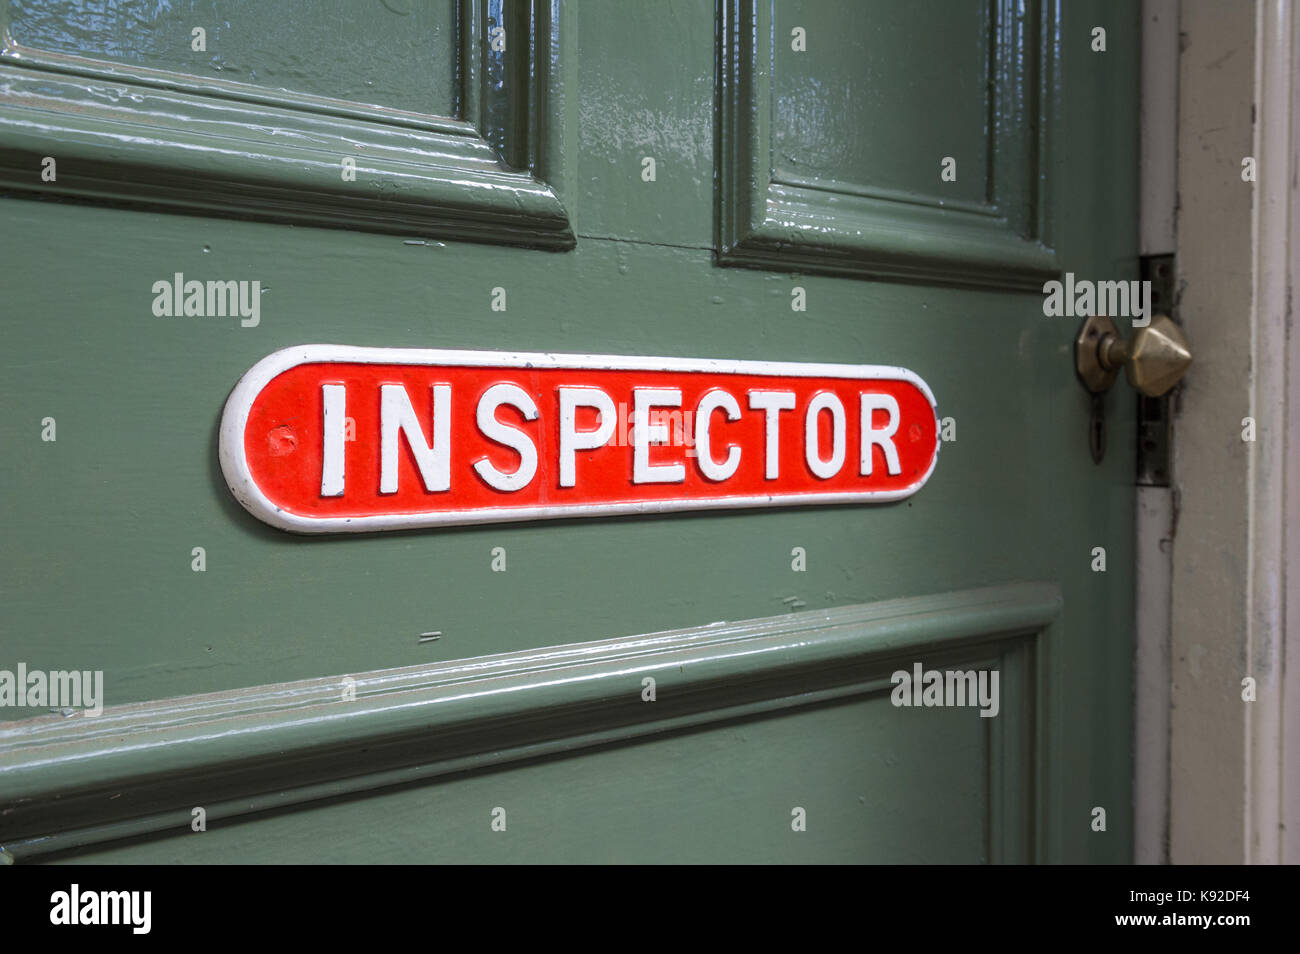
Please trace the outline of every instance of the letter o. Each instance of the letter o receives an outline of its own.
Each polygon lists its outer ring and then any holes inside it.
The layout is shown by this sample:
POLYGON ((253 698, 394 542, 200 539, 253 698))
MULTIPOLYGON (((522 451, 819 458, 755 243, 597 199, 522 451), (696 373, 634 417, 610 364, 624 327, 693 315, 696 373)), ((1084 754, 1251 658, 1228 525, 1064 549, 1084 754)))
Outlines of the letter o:
POLYGON ((808 467, 819 479, 827 479, 836 475, 844 463, 846 451, 846 418, 843 404, 834 392, 824 391, 814 396, 807 409, 805 424, 805 454, 808 467), (830 410, 833 425, 831 457, 827 460, 820 457, 819 416, 822 410, 830 410))

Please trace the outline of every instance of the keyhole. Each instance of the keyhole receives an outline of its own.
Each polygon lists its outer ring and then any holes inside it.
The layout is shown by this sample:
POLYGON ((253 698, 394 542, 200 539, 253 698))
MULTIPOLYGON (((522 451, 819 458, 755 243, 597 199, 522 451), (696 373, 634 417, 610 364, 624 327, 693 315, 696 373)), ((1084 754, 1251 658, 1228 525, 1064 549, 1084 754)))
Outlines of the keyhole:
POLYGON ((1104 458, 1105 448, 1104 404, 1100 395, 1095 395, 1089 425, 1089 445, 1092 458, 1095 464, 1100 464, 1104 458))

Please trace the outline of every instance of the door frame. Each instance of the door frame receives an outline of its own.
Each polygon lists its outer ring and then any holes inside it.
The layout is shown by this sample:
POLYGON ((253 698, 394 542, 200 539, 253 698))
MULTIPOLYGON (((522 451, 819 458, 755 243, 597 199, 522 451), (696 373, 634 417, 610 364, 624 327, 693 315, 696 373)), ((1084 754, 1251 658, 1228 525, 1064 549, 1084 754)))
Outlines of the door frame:
POLYGON ((1300 19, 1291 0, 1182 0, 1144 0, 1144 54, 1151 57, 1143 89, 1154 97, 1143 118, 1145 157, 1155 159, 1169 112, 1158 107, 1160 91, 1177 71, 1176 168, 1154 162, 1144 181, 1144 232, 1162 233, 1164 178, 1176 181, 1176 306, 1196 362, 1175 399, 1172 483, 1167 499, 1140 496, 1138 525, 1139 583, 1135 762, 1136 861, 1181 863, 1300 863, 1300 766, 1300 664, 1300 624, 1288 617, 1288 603, 1300 608, 1300 544, 1300 495, 1287 490, 1300 476, 1300 435, 1288 426, 1291 407, 1300 409, 1300 334, 1287 331, 1290 289, 1300 270, 1300 225, 1297 221, 1300 131, 1293 114, 1300 102, 1300 19), (1171 37, 1178 41, 1176 61, 1160 56, 1171 37), (1246 157, 1255 159, 1256 182, 1242 177, 1246 157), (1246 679, 1254 679, 1254 702, 1247 699, 1246 679), (1248 439, 1246 418, 1254 420, 1254 440, 1248 439), (1153 28, 1156 13, 1167 21, 1153 28))

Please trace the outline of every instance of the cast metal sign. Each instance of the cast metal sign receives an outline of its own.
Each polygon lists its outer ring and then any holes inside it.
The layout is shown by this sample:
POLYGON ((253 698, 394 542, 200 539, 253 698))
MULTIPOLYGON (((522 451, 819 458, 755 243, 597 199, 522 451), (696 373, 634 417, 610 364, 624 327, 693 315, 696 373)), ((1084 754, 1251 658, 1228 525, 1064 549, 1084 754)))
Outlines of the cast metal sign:
POLYGON ((897 367, 590 355, 399 349, 306 344, 272 353, 243 375, 226 403, 220 429, 220 462, 231 492, 254 516, 278 528, 303 533, 350 532, 465 524, 706 509, 891 501, 909 496, 925 484, 938 459, 938 425, 933 394, 919 376, 897 367))

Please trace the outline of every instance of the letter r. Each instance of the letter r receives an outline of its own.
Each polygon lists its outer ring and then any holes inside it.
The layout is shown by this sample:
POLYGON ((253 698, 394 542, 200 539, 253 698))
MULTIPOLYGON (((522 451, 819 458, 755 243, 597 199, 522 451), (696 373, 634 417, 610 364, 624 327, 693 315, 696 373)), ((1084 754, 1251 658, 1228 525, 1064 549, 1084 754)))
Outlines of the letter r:
POLYGON ((873 472, 874 447, 879 445, 885 456, 888 473, 892 476, 900 475, 902 468, 893 438, 900 424, 900 412, 896 398, 888 393, 862 392, 861 400, 861 475, 870 476, 873 472), (883 429, 874 428, 873 414, 877 409, 888 412, 889 420, 883 429))

